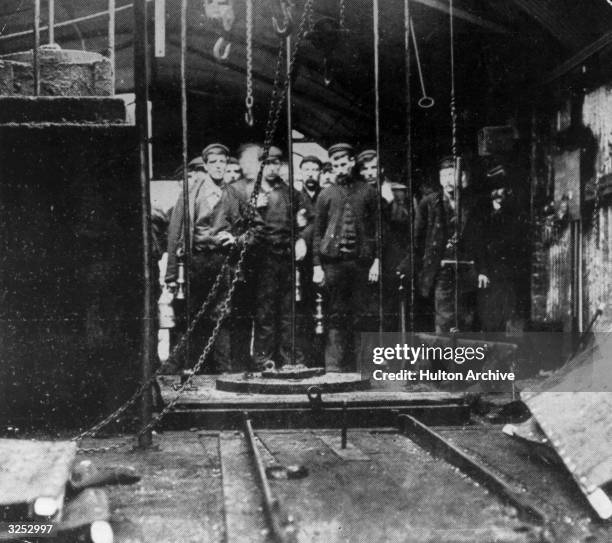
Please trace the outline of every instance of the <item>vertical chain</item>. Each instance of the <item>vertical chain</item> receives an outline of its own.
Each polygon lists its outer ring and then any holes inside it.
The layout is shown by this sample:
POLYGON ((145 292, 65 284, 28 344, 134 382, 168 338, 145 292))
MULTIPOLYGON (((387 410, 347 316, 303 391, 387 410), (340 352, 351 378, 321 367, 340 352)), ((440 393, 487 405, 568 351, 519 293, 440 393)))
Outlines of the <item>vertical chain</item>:
POLYGON ((252 127, 254 123, 253 110, 254 101, 253 92, 253 0, 246 0, 246 60, 247 64, 246 83, 246 89, 245 108, 246 106, 245 121, 248 126, 252 127))
POLYGON ((339 0, 339 24, 340 30, 344 30, 346 29, 345 20, 345 0, 339 0))

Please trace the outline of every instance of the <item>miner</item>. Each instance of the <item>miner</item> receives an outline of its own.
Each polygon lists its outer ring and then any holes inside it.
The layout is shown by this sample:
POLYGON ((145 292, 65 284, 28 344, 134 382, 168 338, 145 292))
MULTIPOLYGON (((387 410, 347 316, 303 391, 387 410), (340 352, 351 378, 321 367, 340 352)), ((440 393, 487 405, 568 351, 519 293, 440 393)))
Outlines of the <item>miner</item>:
MULTIPOLYGON (((201 175, 195 170, 190 172, 189 193, 189 223, 191 242, 191 262, 188 270, 191 296, 189 323, 193 318, 206 298, 219 273, 232 245, 236 244, 239 231, 243 224, 239 215, 238 195, 223 182, 229 151, 226 146, 216 143, 207 146, 202 152, 203 168, 201 175)), ((169 229, 168 242, 168 263, 165 281, 172 291, 176 291, 178 274, 178 259, 184 252, 184 220, 183 195, 180 194, 173 211, 169 229)), ((195 363, 201 354, 214 326, 220 315, 220 307, 213 307, 200 321, 191 335, 191 363, 195 363)), ((223 324, 214 346, 213 369, 220 371, 231 371, 236 369, 232 363, 230 348, 229 326, 223 324)), ((225 275, 223 279, 227 287, 230 275, 225 275)), ((177 368, 165 368, 171 371, 177 368)))
MULTIPOLYGON (((258 202, 258 210, 263 220, 263 236, 257 253, 256 270, 256 296, 254 349, 255 363, 259 369, 272 360, 276 367, 293 363, 304 363, 302 350, 297 340, 292 348, 292 298, 295 294, 292 281, 291 244, 296 242, 292 239, 292 222, 294 232, 298 231, 296 220, 297 211, 302 207, 300 193, 295 193, 294 205, 292 209, 289 187, 279 175, 282 153, 277 147, 271 147, 264 161, 261 191, 262 197, 258 202), (296 353, 292 359, 292 349, 296 353)), ((296 258, 305 256, 305 241, 301 237, 295 246, 296 258)))
POLYGON ((367 283, 378 281, 380 264, 376 256, 377 224, 377 191, 354 173, 355 153, 351 144, 341 143, 331 146, 328 151, 336 179, 336 183, 325 188, 318 197, 316 205, 313 246, 313 280, 315 284, 326 285, 328 297, 328 334, 325 352, 325 366, 328 371, 356 371, 355 333, 364 329, 364 318, 363 309, 367 306, 370 289, 367 283))
MULTIPOLYGON (((392 332, 401 330, 399 319, 400 306, 399 301, 399 293, 400 281, 407 283, 409 278, 401 278, 398 268, 406 257, 410 250, 410 212, 406 186, 400 183, 394 182, 386 177, 382 168, 379 169, 377 150, 369 149, 361 152, 357 157, 357 170, 362 179, 376 188, 379 172, 381 177, 382 214, 383 224, 382 272, 383 290, 382 300, 384 317, 383 326, 384 331, 392 332)), ((375 306, 378 302, 378 294, 373 300, 375 306)))
POLYGON ((475 290, 488 287, 489 282, 483 240, 484 231, 482 218, 483 213, 473 192, 469 190, 469 173, 464 170, 461 175, 461 183, 455 183, 456 172, 455 161, 451 158, 444 158, 439 165, 440 190, 425 196, 418 205, 415 227, 416 264, 418 268, 418 288, 422 296, 429 297, 433 290, 435 317, 435 329, 437 333, 445 333, 453 330, 472 331, 475 309, 473 302, 475 290))

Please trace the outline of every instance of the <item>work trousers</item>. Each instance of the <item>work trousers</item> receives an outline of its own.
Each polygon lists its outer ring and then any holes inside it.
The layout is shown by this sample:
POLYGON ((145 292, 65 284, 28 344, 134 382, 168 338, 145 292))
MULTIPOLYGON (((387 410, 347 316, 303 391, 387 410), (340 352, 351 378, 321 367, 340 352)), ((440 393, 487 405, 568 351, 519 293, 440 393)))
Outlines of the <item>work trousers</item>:
POLYGON ((346 372, 355 371, 357 367, 356 358, 358 349, 356 332, 369 330, 372 318, 376 316, 371 314, 373 287, 368 282, 369 266, 365 263, 354 260, 341 260, 323 264, 328 298, 327 309, 328 313, 327 324, 328 331, 325 349, 325 366, 327 371, 338 372, 346 372))
MULTIPOLYGON (((190 273, 190 284, 191 294, 189 323, 195 317, 209 293, 222 266, 226 255, 220 251, 205 250, 193 252, 190 273)), ((219 293, 207 312, 202 316, 195 328, 190 341, 190 367, 196 364, 206 345, 212 333, 214 327, 221 315, 221 302, 227 293, 230 277, 228 272, 224 274, 219 293)), ((238 371, 242 368, 236 368, 232 362, 229 318, 226 318, 219 331, 210 357, 201 370, 207 373, 238 371)))
POLYGON ((499 276, 493 275, 488 288, 480 290, 478 297, 478 311, 483 331, 490 332, 506 332, 511 322, 517 319, 517 302, 516 285, 515 281, 500 274, 499 276))
MULTIPOLYGON (((278 366, 292 363, 291 320, 292 298, 295 294, 292 287, 291 273, 292 269, 289 252, 280 254, 269 251, 261 251, 257 269, 255 327, 254 346, 255 362, 259 366, 268 360, 274 360, 278 366)), ((295 348, 295 363, 304 363, 302 352, 296 337, 295 348)))
POLYGON ((443 266, 436 277, 434 291, 435 323, 435 329, 436 333, 448 333, 458 324, 459 331, 472 331, 474 322, 475 306, 475 290, 459 289, 457 308, 455 297, 456 273, 454 267, 450 266, 443 266), (454 317, 457 309, 457 319, 454 317))

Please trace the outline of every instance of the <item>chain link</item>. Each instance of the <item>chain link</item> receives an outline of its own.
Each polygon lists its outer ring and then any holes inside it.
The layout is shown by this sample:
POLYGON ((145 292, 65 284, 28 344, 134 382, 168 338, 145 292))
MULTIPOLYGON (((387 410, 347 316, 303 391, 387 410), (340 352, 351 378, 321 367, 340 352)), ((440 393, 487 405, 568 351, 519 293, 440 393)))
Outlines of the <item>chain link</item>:
POLYGON ((345 0, 339 0, 339 26, 340 30, 346 30, 345 19, 345 0))
MULTIPOLYGON (((247 233, 241 247, 235 271, 227 294, 221 305, 220 316, 215 325, 204 349, 188 378, 182 383, 175 396, 150 422, 137 433, 138 438, 153 428, 178 402, 182 394, 190 385, 194 377, 203 366, 216 340, 223 322, 230 312, 232 298, 238 284, 249 247, 254 239, 247 233)), ((284 48, 281 40, 278 52, 268 118, 266 124, 263 159, 267 157, 277 128, 290 79, 293 72, 298 49, 307 28, 307 23, 312 14, 313 0, 307 0, 297 34, 295 46, 292 52, 287 74, 280 93, 278 89, 280 85, 284 48)), ((120 407, 104 419, 89 429, 74 437, 72 441, 79 441, 86 437, 93 437, 104 427, 127 411, 155 381, 160 375, 159 369, 150 379, 140 385, 136 392, 120 407)), ((229 268, 230 254, 226 259, 220 272, 205 301, 181 339, 172 352, 168 360, 172 360, 183 348, 189 335, 193 332, 197 323, 216 297, 223 278, 229 268)), ((247 212, 248 227, 251 226, 256 213, 256 203, 262 180, 263 170, 263 160, 248 205, 247 212)), ((79 452, 87 454, 117 450, 130 444, 128 440, 111 446, 95 448, 80 448, 79 452)))
POLYGON ((253 108, 254 103, 253 90, 253 3, 252 5, 253 0, 246 0, 246 61, 247 65, 246 70, 246 90, 245 107, 246 105, 245 121, 248 126, 252 127, 254 123, 253 108))

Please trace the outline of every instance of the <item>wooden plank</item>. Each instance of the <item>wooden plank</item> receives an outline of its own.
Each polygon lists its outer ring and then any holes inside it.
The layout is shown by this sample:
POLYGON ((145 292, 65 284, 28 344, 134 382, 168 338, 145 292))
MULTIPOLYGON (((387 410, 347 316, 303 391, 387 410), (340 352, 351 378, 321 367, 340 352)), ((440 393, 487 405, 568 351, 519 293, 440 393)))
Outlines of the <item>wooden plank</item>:
POLYGON ((37 441, 6 439, 0 439, 0 505, 7 505, 23 503, 32 503, 39 497, 63 497, 70 472, 76 453, 76 443, 68 441, 53 442, 49 441, 37 441))
POLYGON ((435 541, 439 543, 485 541, 525 543, 530 535, 514 531, 515 527, 523 528, 523 524, 507 515, 500 504, 440 460, 434 459, 406 439, 396 434, 378 434, 374 436, 360 429, 350 434, 355 446, 371 457, 370 461, 354 462, 342 460, 316 436, 308 432, 259 432, 259 436, 282 464, 302 464, 308 468, 308 477, 299 480, 273 481, 273 490, 290 513, 295 516, 301 542, 375 541, 399 542, 412 541, 435 541), (394 447, 388 447, 394 440, 400 440, 394 447))
MULTIPOLYGON (((136 485, 107 487, 112 509, 112 518, 116 543, 154 543, 171 542, 192 543, 221 543, 224 539, 223 499, 218 440, 216 436, 199 436, 194 432, 165 432, 155 436, 155 444, 159 450, 120 451, 89 455, 85 458, 109 464, 119 464, 126 463, 133 466, 142 477, 136 485)), ((107 439, 88 439, 83 442, 83 447, 96 447, 114 445, 123 438, 107 439)))
MULTIPOLYGON (((184 391, 177 406, 188 406, 207 405, 211 407, 242 407, 274 404, 278 407, 306 407, 310 405, 306 394, 257 394, 228 392, 216 390, 215 385, 216 375, 198 375, 193 378, 194 389, 184 391)), ((349 404, 366 406, 381 405, 408 405, 413 404, 426 405, 462 403, 465 395, 460 393, 430 391, 426 392, 394 391, 375 390, 340 393, 322 394, 322 400, 329 406, 341 406, 345 399, 349 404)), ((176 376, 163 376, 158 379, 163 400, 166 403, 176 396, 176 391, 174 387, 180 383, 180 378, 176 376)))
POLYGON ((251 462, 250 454, 244 437, 238 433, 226 432, 220 436, 220 449, 225 509, 226 539, 227 543, 255 543, 268 541, 265 519, 262 509, 262 497, 256 481, 254 468, 251 462))

